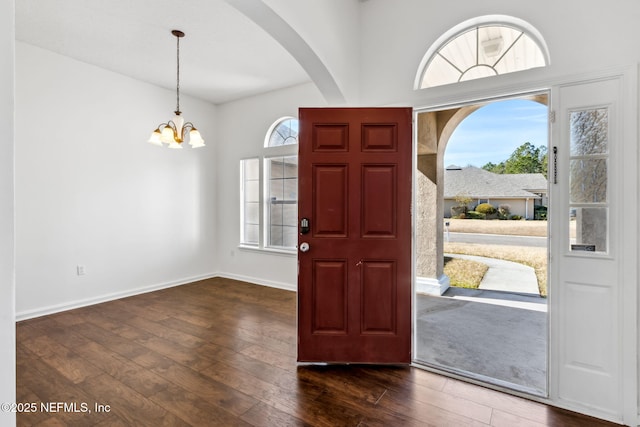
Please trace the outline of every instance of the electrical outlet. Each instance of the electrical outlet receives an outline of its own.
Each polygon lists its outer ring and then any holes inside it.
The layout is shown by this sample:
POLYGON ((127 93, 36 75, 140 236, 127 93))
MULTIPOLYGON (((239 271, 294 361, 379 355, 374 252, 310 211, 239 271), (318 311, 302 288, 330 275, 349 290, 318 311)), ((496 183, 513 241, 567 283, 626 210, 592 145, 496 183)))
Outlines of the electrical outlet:
POLYGON ((85 266, 83 265, 77 265, 77 275, 80 276, 85 275, 85 266))

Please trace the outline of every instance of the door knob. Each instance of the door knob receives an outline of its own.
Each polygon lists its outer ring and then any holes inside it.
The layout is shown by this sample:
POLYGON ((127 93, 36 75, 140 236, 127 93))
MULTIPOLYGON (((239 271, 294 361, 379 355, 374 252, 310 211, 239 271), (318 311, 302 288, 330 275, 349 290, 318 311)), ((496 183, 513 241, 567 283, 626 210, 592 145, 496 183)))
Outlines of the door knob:
POLYGON ((300 248, 299 248, 301 252, 305 252, 309 251, 310 247, 308 243, 306 242, 304 242, 300 244, 300 248))

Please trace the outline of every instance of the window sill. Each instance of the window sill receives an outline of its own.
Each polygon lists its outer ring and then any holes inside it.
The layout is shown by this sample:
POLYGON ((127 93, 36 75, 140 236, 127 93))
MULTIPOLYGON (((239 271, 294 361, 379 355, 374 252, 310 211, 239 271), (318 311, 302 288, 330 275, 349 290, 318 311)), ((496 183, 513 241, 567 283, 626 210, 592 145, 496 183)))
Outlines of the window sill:
POLYGON ((297 250, 293 249, 288 250, 284 249, 266 248, 261 248, 256 246, 238 245, 238 249, 242 251, 254 252, 270 254, 278 255, 288 257, 297 257, 297 250))

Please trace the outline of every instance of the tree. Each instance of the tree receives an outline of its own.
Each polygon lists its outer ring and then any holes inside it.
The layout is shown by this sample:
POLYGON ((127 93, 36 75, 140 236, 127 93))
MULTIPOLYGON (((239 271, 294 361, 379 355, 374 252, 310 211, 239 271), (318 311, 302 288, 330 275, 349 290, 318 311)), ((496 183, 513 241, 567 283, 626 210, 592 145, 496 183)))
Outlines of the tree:
POLYGON ((505 162, 505 173, 509 174, 530 173, 541 173, 543 169, 542 165, 540 149, 529 142, 526 142, 517 148, 505 162))
POLYGON ((473 200, 469 195, 460 193, 462 194, 455 195, 455 200, 460 207, 466 208, 473 200))
POLYGON ((541 169, 543 169, 539 172, 542 173, 545 177, 547 176, 548 168, 548 151, 546 146, 544 145, 539 146, 541 158, 540 159, 541 165, 541 169))
POLYGON ((499 174, 541 173, 546 176, 547 172, 547 164, 548 158, 546 146, 543 145, 536 147, 528 141, 517 148, 506 161, 495 164, 491 162, 485 164, 482 168, 488 171, 499 174))
POLYGON ((495 164, 491 162, 489 162, 483 166, 482 165, 482 169, 486 170, 493 173, 500 174, 506 173, 505 172, 505 162, 500 162, 499 164, 495 164))

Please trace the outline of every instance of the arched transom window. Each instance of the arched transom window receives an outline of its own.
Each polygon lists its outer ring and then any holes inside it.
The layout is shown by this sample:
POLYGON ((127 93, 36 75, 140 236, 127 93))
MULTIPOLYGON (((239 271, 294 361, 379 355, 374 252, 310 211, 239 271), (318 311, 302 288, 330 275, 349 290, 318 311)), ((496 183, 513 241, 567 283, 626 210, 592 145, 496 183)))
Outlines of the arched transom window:
POLYGON ((285 145, 298 144, 298 120, 291 117, 286 117, 274 123, 267 133, 267 137, 265 141, 265 147, 273 147, 285 145))
MULTIPOLYGON (((514 72, 548 65, 548 55, 543 40, 530 25, 519 25, 515 23, 494 21, 479 23, 480 19, 472 20, 473 25, 458 26, 446 33, 430 48, 421 65, 416 83, 416 89, 420 89, 514 72)), ((510 21, 519 21, 511 17, 510 21)))

